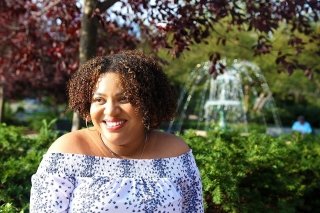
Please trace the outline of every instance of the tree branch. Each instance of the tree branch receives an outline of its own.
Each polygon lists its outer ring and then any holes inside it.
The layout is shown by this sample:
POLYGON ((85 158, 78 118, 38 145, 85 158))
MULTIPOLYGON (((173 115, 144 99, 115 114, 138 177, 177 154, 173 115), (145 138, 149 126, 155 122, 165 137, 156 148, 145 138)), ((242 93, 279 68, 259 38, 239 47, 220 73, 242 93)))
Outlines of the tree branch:
POLYGON ((120 0, 106 0, 102 2, 98 2, 97 8, 99 9, 101 13, 105 12, 106 10, 112 6, 117 2, 120 0))
POLYGON ((12 32, 11 34, 5 37, 4 37, 0 40, 0 44, 3 44, 12 38, 12 37, 16 34, 12 32))
POLYGON ((53 7, 59 4, 60 2, 61 4, 61 0, 56 0, 52 2, 51 2, 45 7, 40 11, 38 12, 34 12, 34 15, 39 17, 41 16, 53 7))

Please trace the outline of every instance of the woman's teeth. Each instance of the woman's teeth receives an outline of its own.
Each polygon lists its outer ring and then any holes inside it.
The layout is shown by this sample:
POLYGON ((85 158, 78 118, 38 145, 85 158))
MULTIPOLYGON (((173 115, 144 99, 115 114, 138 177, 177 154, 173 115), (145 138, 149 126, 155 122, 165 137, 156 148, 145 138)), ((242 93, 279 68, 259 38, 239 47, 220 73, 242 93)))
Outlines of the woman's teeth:
POLYGON ((109 127, 113 127, 122 125, 125 121, 110 122, 106 121, 108 122, 105 122, 108 128, 109 127))

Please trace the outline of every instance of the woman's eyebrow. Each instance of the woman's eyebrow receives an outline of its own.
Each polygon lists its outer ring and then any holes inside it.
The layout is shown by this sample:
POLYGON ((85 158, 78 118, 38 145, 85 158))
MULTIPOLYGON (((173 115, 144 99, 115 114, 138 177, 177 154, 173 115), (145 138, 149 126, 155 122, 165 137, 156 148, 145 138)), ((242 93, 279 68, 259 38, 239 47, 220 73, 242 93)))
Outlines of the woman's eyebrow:
MULTIPOLYGON (((96 93, 93 93, 93 95, 102 96, 106 97, 107 95, 103 93, 98 92, 94 92, 96 93)), ((125 93, 121 91, 121 92, 116 93, 115 96, 117 97, 125 95, 123 94, 125 93)))
POLYGON ((97 92, 94 92, 93 95, 102 96, 107 96, 105 94, 97 92))

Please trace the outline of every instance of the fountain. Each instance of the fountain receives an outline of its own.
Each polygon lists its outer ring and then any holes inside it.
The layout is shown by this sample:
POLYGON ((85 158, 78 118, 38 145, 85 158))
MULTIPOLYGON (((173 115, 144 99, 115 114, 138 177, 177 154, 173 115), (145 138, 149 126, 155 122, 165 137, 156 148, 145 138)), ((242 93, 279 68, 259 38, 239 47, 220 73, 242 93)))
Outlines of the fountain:
POLYGON ((271 125, 276 127, 280 130, 281 124, 275 110, 276 110, 272 94, 268 85, 258 66, 251 62, 235 60, 229 66, 224 59, 215 66, 219 66, 222 64, 225 68, 224 72, 215 78, 209 74, 210 62, 206 62, 197 65, 190 75, 190 80, 183 89, 180 95, 178 103, 178 115, 176 119, 169 124, 168 132, 180 132, 186 128, 190 128, 200 130, 207 130, 213 128, 219 128, 223 129, 234 128, 240 128, 242 132, 248 132, 248 122, 262 124, 266 127, 271 125), (269 113, 273 119, 266 120, 266 113, 269 113))

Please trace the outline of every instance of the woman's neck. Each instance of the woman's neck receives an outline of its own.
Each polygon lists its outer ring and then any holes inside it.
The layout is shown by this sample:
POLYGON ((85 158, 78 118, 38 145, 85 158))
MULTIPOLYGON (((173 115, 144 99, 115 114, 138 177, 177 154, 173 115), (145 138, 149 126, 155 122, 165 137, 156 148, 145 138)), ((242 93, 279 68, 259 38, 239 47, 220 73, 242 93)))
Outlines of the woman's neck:
POLYGON ((134 159, 139 159, 143 158, 143 155, 148 142, 149 134, 148 132, 145 132, 143 136, 144 137, 139 137, 136 139, 133 138, 132 142, 127 143, 122 145, 118 145, 114 144, 105 137, 100 133, 98 133, 102 145, 103 145, 104 149, 107 153, 107 155, 113 158, 134 159))

